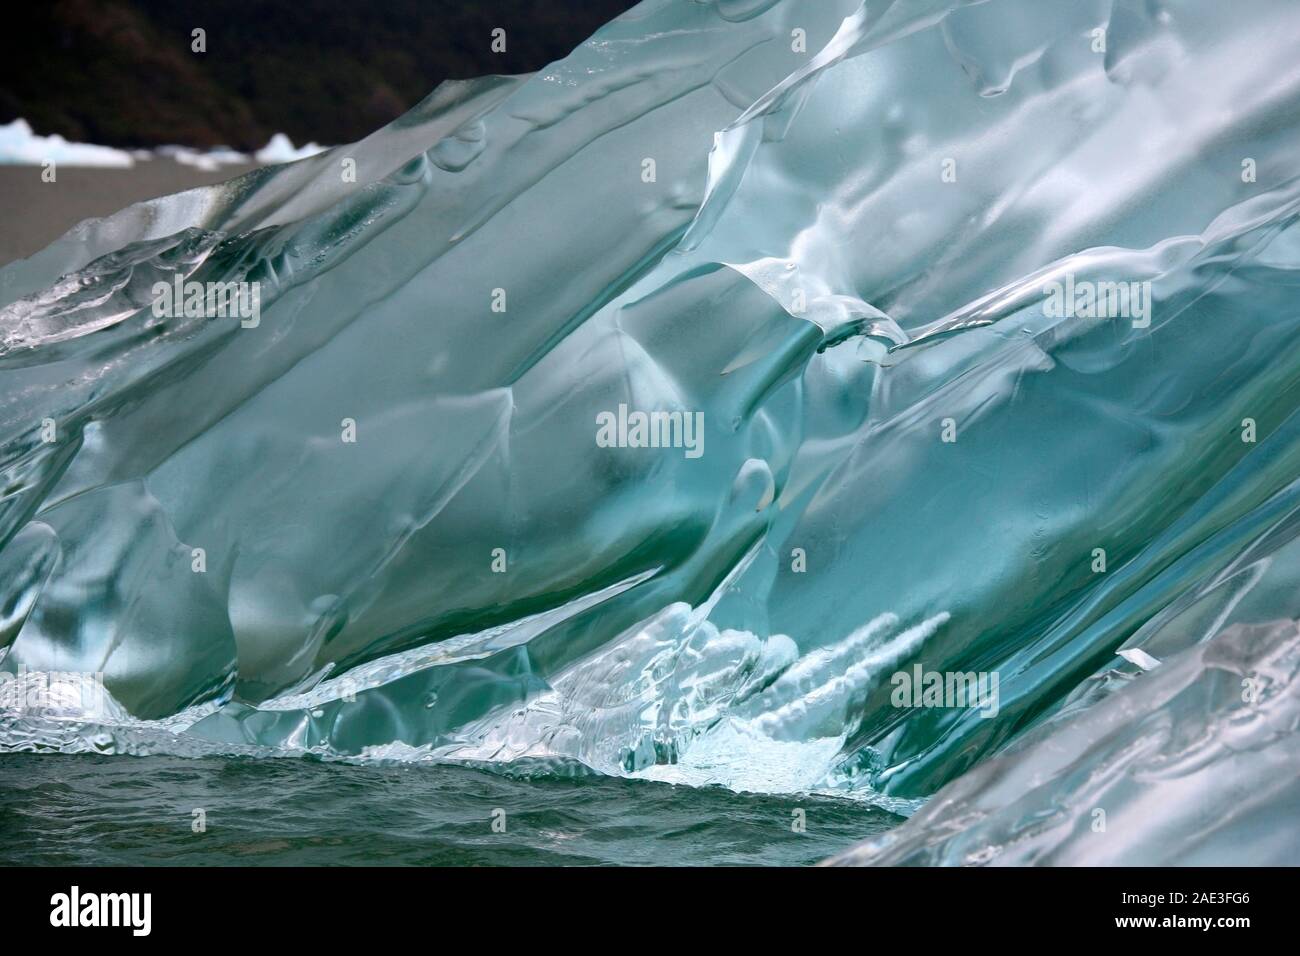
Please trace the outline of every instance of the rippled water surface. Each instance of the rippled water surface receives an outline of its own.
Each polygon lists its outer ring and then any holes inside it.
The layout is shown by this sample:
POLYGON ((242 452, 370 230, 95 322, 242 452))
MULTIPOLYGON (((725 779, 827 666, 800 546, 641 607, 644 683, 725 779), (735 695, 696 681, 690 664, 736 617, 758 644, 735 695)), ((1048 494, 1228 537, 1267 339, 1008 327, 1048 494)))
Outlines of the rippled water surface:
POLYGON ((521 780, 454 766, 356 766, 294 760, 143 758, 0 754, 0 865, 317 865, 692 865, 811 865, 862 837, 894 825, 900 819, 881 810, 842 799, 818 797, 782 798, 620 779, 521 780), (492 832, 492 812, 505 809, 506 834, 492 832), (206 810, 206 833, 193 833, 194 809, 206 810), (806 811, 807 831, 794 833, 795 808, 806 811))

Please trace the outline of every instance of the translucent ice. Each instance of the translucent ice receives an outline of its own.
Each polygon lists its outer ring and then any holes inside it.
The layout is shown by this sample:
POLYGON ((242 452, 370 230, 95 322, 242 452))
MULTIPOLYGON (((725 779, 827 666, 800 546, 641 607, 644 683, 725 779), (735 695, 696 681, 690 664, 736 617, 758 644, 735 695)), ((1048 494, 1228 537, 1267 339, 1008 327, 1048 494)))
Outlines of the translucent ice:
MULTIPOLYGON (((1194 696, 1227 657, 1275 669, 1295 651, 1296 581, 1300 253, 1300 76, 1293 50, 1300 8, 1286 0, 647 1, 541 74, 444 85, 406 117, 359 143, 88 222, 31 259, 0 270, 0 469, 0 643, 7 672, 102 672, 118 715, 0 717, 0 747, 262 753, 526 763, 758 789, 881 793, 905 809, 955 780, 992 828, 1015 801, 985 768, 1016 766, 1025 814, 1063 794, 1037 777, 1043 742, 1068 717, 1115 744, 1073 754, 1075 772, 1125 780, 1116 801, 1141 800, 1116 713, 1185 724, 1210 767, 1230 758, 1216 722, 1248 719, 1194 696), (176 277, 197 282, 259 282, 260 320, 155 315, 153 288, 176 277), (897 707, 892 676, 920 664, 928 671, 998 673, 998 707, 897 707), (679 440, 699 420, 700 457, 679 440)), ((1295 763, 1295 682, 1275 678, 1259 716, 1278 735, 1242 773, 1295 763)), ((917 819, 875 854, 953 859, 979 849, 917 819)), ((1070 792, 1065 827, 1087 826, 1092 805, 1070 792)), ((1198 791, 1230 805, 1236 790, 1198 791)), ((1253 800, 1295 800, 1275 787, 1253 800)))

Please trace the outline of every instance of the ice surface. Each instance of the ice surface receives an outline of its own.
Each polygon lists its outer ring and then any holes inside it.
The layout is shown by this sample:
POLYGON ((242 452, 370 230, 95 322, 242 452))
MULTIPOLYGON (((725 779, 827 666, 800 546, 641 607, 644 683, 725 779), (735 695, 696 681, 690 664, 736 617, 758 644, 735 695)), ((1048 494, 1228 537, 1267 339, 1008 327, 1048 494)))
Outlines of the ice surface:
POLYGON ((1300 635, 1295 621, 1232 627, 1208 643, 1190 646, 1151 674, 1077 716, 1026 735, 1003 754, 982 763, 943 789, 905 824, 834 859, 836 865, 1294 865, 1300 858, 1296 813, 1300 805, 1300 686, 1300 635), (1245 693, 1255 681, 1258 695, 1245 693))
POLYGON ((1283 0, 1088 0, 701 2, 650 0, 538 75, 446 84, 407 116, 359 143, 87 222, 36 256, 0 271, 0 432, 6 493, 0 501, 0 638, 7 672, 98 671, 126 717, 0 717, 0 747, 199 752, 206 750, 534 764, 766 790, 837 790, 906 805, 942 793, 915 821, 853 859, 1017 859, 1233 858, 1196 807, 1261 832, 1295 806, 1293 786, 1230 787, 1216 769, 1253 781, 1295 768, 1296 618, 1300 326, 1296 296, 1300 246, 1298 7, 1283 0), (151 288, 177 274, 201 281, 259 281, 261 321, 154 316, 151 288), (703 415, 702 453, 601 445, 596 424, 621 408, 703 415), (914 667, 1000 675, 998 708, 896 706, 891 678, 914 667), (1044 292, 1053 284, 1136 283, 1131 316, 1054 314, 1044 292), (1120 825, 1147 799, 1170 800, 1181 836, 1162 852, 1120 825), (1111 842, 1084 841, 1096 802, 1076 781, 1094 774, 1107 788, 1111 842), (1268 690, 1245 712, 1220 684, 1263 674, 1268 690), (1051 806, 1055 830, 1026 844, 1008 836, 1051 806), (1126 749, 1142 726, 1166 729, 1141 755, 1126 749), (1183 733, 1200 763, 1173 760, 1183 733), (1248 754, 1228 738, 1249 723, 1248 754))

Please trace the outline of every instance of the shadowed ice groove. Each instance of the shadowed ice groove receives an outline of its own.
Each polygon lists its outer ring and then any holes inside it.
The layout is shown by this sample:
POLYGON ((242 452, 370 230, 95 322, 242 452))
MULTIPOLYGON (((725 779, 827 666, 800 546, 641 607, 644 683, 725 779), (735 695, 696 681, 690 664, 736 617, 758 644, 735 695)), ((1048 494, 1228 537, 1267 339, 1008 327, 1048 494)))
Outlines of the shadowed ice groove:
MULTIPOLYGON (((961 862, 987 845, 1042 860, 1148 859, 1142 841, 1083 842, 1091 796, 1034 776, 1037 757, 1074 722, 1099 736, 1072 754, 1073 775, 1117 780, 1112 809, 1167 793, 1125 748, 1139 723, 1201 727, 1206 771, 1186 785, 1216 806, 1215 765, 1253 777, 1294 749, 1293 687, 1277 669, 1296 646, 1289 583, 1300 581, 1295 490, 1300 467, 1300 178, 1300 76, 1291 47, 1300 9, 1284 0, 987 0, 646 1, 539 74, 442 86, 409 115, 358 144, 84 224, 35 257, 0 270, 0 666, 5 673, 102 672, 113 714, 7 712, 0 720, 0 748, 447 761, 619 775, 765 791, 835 790, 909 809, 937 792, 986 797, 968 846, 943 808, 864 854, 961 862), (1258 761, 1211 744, 1238 711, 1191 688, 1221 680, 1228 648, 1272 676, 1258 761), (153 315, 150 290, 165 277, 261 283, 261 321, 153 315), (1000 676, 998 707, 897 705, 891 677, 914 669, 1000 676), (599 440, 598 423, 633 411, 700 423, 691 445, 599 440), (1039 799, 1065 807, 1052 838, 1015 852, 1005 846, 1039 799), (1055 287, 1113 290, 1100 314, 1050 308, 1055 287), (1023 800, 991 783, 994 765, 1023 783, 1023 800)), ((1168 858, 1232 856, 1203 826, 1186 824, 1168 858)), ((1293 793, 1255 787, 1261 820, 1293 793)))

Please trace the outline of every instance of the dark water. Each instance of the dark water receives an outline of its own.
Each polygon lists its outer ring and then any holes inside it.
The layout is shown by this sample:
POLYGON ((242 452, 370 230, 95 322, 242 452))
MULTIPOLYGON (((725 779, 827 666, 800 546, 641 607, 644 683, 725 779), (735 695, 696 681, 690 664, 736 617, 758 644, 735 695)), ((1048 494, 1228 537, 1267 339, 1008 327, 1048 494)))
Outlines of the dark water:
POLYGON ((320 865, 802 865, 814 863, 864 837, 901 822, 886 811, 835 798, 765 796, 608 778, 521 780, 466 768, 439 766, 359 766, 292 760, 207 759, 0 754, 0 865, 320 865), (493 810, 505 810, 505 833, 492 832, 493 810), (792 831, 796 807, 806 814, 806 833, 792 831), (193 832, 196 808, 206 812, 206 832, 193 832))

